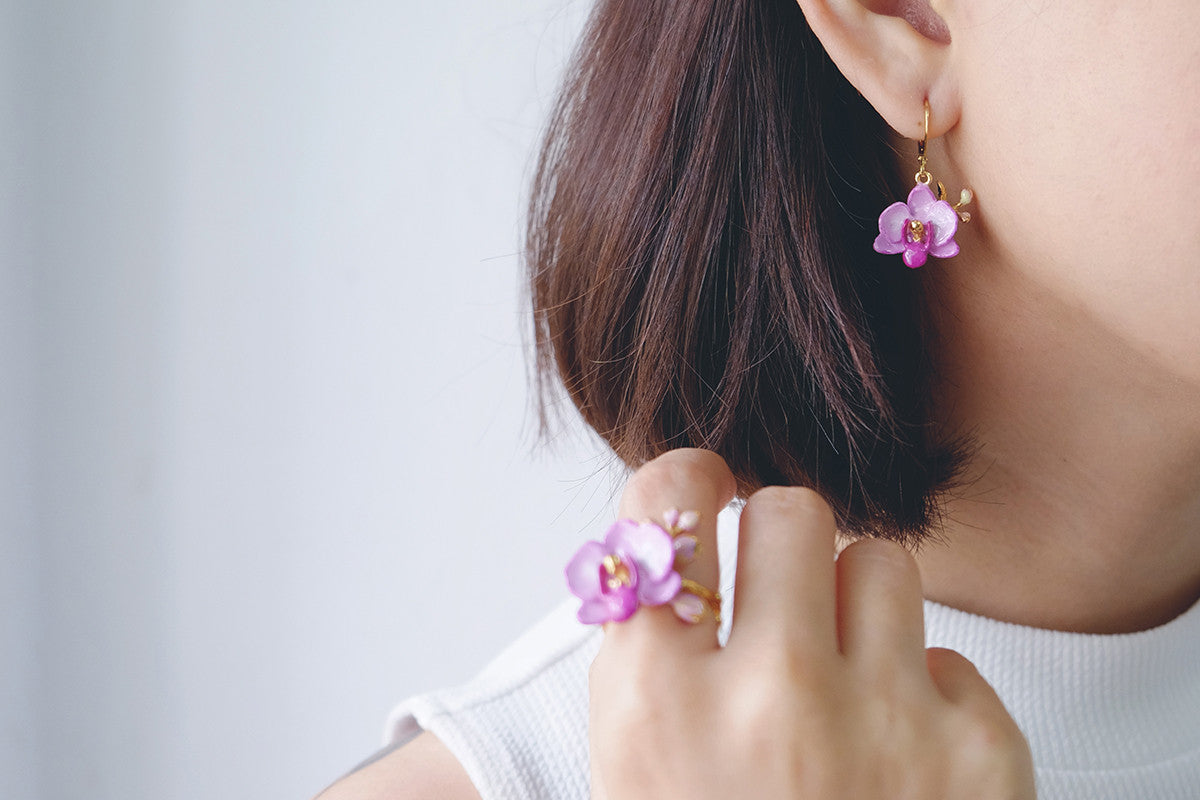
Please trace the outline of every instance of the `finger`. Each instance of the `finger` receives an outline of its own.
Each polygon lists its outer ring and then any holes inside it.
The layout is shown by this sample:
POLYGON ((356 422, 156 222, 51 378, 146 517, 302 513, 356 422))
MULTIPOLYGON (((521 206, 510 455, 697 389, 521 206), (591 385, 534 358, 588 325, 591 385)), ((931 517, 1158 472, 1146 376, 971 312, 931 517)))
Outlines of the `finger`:
MULTIPOLYGON (((668 452, 638 469, 626 486, 621 501, 619 515, 622 519, 649 520, 662 524, 665 511, 672 509, 698 512, 698 522, 690 534, 696 537, 697 546, 692 560, 680 559, 679 572, 683 578, 715 591, 718 587, 719 569, 716 529, 718 512, 731 501, 736 489, 736 481, 722 458, 713 452, 696 449, 683 449, 668 452)), ((711 614, 704 614, 698 623, 690 625, 681 621, 669 604, 658 607, 642 608, 627 621, 607 627, 610 640, 627 641, 648 637, 654 644, 670 637, 691 646, 711 648, 716 646, 716 621, 711 614)))
POLYGON ((929 648, 926 652, 927 666, 932 680, 939 691, 949 702, 957 704, 965 702, 983 690, 991 692, 991 688, 982 677, 972 662, 956 651, 944 648, 929 648))
POLYGON ((780 642, 805 652, 820 650, 831 653, 837 650, 834 549, 836 526, 831 508, 815 491, 800 487, 770 487, 756 492, 748 501, 740 517, 734 622, 729 646, 749 641, 751 647, 767 642, 780 642))
MULTIPOLYGON (((953 705, 968 712, 966 718, 971 719, 1006 737, 1010 746, 1027 752, 1028 746, 1020 729, 995 691, 970 660, 956 651, 943 648, 929 648, 926 652, 928 671, 934 685, 942 696, 953 705)), ((995 736, 989 736, 984 739, 990 746, 994 746, 995 736)))
POLYGON ((969 659, 954 650, 943 648, 930 648, 925 652, 929 675, 938 691, 952 704, 974 709, 979 714, 1000 719, 1009 719, 1009 713, 993 688, 969 659))
POLYGON ((593 749, 590 760, 590 800, 607 800, 608 794, 603 778, 604 770, 598 768, 596 755, 593 749))
POLYGON ((915 674, 925 669, 924 612, 920 576, 914 560, 908 552, 894 543, 877 540, 860 540, 844 549, 837 560, 838 635, 842 652, 852 660, 878 670, 898 666, 915 674))

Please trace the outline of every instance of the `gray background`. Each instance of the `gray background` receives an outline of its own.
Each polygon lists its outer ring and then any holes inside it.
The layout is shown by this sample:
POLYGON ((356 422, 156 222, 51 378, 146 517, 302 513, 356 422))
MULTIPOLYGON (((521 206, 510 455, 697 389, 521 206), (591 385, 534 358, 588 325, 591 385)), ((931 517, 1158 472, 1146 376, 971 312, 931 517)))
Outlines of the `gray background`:
POLYGON ((464 678, 564 595, 560 568, 580 539, 602 526, 618 476, 601 447, 575 430, 550 453, 534 453, 525 369, 517 242, 532 153, 564 59, 588 6, 566 0, 289 0, 90 0, 0 1, 0 623, 0 798, 308 797, 377 745, 386 710, 405 695, 464 678))

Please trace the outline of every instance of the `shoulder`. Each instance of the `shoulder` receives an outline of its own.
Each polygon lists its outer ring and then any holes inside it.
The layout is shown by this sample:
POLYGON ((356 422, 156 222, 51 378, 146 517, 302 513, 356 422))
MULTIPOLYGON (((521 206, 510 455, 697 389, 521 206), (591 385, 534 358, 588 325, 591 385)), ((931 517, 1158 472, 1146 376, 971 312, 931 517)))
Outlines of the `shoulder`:
POLYGON ((468 683, 423 694, 403 702, 388 718, 386 740, 392 743, 318 797, 322 800, 370 800, 442 797, 452 800, 539 800, 587 797, 587 671, 602 634, 597 628, 581 626, 575 619, 573 603, 565 604, 527 632, 468 683))
POLYGON ((423 733, 409 743, 386 748, 318 795, 315 800, 423 800, 434 797, 446 800, 480 800, 480 795, 472 783, 465 770, 445 745, 432 734, 423 733))

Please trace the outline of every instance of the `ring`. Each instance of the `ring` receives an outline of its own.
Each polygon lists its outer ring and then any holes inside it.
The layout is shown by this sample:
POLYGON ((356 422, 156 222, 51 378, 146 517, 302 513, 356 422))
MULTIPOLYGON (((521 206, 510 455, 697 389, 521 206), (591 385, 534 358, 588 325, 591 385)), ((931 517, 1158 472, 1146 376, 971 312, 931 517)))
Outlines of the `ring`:
POLYGON ((699 622, 707 611, 719 624, 721 601, 720 593, 679 575, 678 567, 692 560, 699 545, 693 532, 699 521, 699 513, 671 508, 663 514, 664 525, 651 521, 617 520, 608 530, 603 541, 589 541, 583 544, 568 563, 565 572, 568 585, 572 593, 583 602, 576 616, 584 624, 600 624, 627 620, 640 606, 659 606, 669 604, 680 619, 690 624, 699 622))
POLYGON ((681 581, 681 590, 672 603, 675 613, 686 622, 694 624, 700 621, 706 611, 712 615, 719 627, 721 620, 721 594, 686 578, 681 581))

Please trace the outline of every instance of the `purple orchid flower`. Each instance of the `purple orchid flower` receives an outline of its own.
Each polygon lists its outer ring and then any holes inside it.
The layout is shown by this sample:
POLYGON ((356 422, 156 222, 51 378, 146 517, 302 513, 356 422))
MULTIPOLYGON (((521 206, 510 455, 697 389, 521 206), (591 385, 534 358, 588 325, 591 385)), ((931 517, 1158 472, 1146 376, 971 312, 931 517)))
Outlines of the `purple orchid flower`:
POLYGON ((584 602, 576 615, 581 623, 590 624, 627 620, 640 605, 658 606, 670 602, 679 592, 683 580, 674 568, 675 546, 671 535, 658 524, 625 519, 616 521, 609 529, 603 542, 589 540, 578 550, 566 567, 566 578, 571 591, 584 602))
POLYGON ((874 243, 874 250, 884 254, 902 254, 903 261, 909 268, 918 268, 925 264, 928 256, 947 258, 958 254, 960 248, 953 238, 957 231, 959 218, 955 209, 946 201, 938 199, 928 185, 918 183, 909 194, 907 203, 897 202, 887 207, 879 217, 879 234, 874 243))

